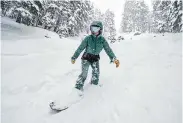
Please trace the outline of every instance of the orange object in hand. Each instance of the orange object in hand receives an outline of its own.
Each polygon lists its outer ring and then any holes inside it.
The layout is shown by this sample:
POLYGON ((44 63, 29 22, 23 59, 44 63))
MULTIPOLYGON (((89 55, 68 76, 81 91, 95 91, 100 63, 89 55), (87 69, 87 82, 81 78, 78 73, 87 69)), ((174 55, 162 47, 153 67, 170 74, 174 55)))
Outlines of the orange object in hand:
POLYGON ((71 63, 74 64, 75 62, 74 58, 73 60, 72 58, 71 63))
POLYGON ((116 64, 116 68, 119 67, 120 63, 119 60, 115 59, 114 62, 116 64))

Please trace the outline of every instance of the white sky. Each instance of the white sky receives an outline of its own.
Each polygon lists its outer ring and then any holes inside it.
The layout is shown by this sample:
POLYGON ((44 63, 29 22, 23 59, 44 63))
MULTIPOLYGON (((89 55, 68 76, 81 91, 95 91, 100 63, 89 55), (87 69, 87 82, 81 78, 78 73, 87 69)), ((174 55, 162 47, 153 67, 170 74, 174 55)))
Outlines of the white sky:
MULTIPOLYGON (((125 2, 125 0, 90 0, 94 2, 94 3, 97 7, 98 8, 103 12, 104 12, 108 9, 112 10, 115 14, 115 19, 116 27, 117 31, 119 31, 121 20, 122 16, 121 16, 123 11, 123 7, 125 2)), ((148 5, 150 7, 150 11, 152 9, 151 6, 151 0, 144 0, 148 5)))

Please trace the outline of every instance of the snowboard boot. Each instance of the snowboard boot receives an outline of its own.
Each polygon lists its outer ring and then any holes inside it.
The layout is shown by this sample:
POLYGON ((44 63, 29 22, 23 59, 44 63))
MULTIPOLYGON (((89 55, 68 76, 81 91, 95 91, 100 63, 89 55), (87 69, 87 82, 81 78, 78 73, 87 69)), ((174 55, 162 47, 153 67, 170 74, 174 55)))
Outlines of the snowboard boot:
POLYGON ((98 81, 97 83, 95 82, 90 82, 91 85, 98 85, 98 81))

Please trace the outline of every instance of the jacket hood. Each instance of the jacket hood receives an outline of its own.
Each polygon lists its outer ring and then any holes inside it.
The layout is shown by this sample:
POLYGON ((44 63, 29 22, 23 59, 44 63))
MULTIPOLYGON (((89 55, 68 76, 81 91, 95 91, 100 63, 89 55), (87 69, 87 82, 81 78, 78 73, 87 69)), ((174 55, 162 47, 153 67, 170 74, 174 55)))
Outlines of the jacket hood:
POLYGON ((101 32, 99 33, 102 33, 103 29, 103 25, 101 21, 93 21, 90 26, 90 32, 91 30, 91 26, 99 26, 101 28, 101 32))
POLYGON ((103 30, 103 25, 101 21, 93 21, 90 26, 94 26, 93 25, 98 26, 102 29, 100 30, 103 30))

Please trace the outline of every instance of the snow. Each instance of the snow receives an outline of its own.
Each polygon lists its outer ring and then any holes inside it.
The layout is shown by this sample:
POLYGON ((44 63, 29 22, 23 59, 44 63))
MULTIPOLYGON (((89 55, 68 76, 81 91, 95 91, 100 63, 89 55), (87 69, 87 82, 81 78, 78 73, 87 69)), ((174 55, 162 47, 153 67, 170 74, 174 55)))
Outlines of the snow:
POLYGON ((27 10, 21 7, 20 8, 16 8, 16 10, 21 12, 22 16, 28 16, 32 17, 32 14, 27 10))
POLYGON ((37 11, 39 11, 39 7, 32 1, 30 1, 32 6, 35 8, 36 8, 37 11))
POLYGON ((66 110, 55 114, 51 112, 48 105, 54 99, 61 99, 71 91, 80 72, 80 57, 73 66, 69 60, 80 43, 80 37, 60 39, 58 35, 52 32, 42 29, 34 27, 29 27, 15 22, 7 18, 1 17, 2 44, 2 51, 1 55, 2 69, 2 81, 1 85, 2 109, 2 123, 89 123, 181 123, 181 63, 182 57, 181 52, 182 42, 180 33, 171 34, 165 33, 165 37, 160 34, 143 34, 136 36, 124 35, 125 40, 110 45, 121 63, 119 68, 115 68, 115 64, 109 64, 110 60, 103 50, 101 54, 100 67, 100 83, 103 87, 88 86, 91 76, 91 69, 90 69, 86 83, 84 94, 84 98, 78 103, 66 110), (46 34, 51 38, 45 38, 46 34))
POLYGON ((9 9, 6 14, 8 15, 6 16, 11 16, 13 12, 15 9, 15 7, 13 7, 9 9))
MULTIPOLYGON (((49 37, 56 38, 60 37, 56 34, 40 28, 39 29, 35 27, 31 27, 31 28, 28 26, 23 25, 25 24, 20 24, 16 23, 13 21, 5 17, 4 17, 2 18, 1 19, 1 35, 2 40, 6 40, 10 41, 17 40, 15 41, 28 39, 41 39, 45 37, 45 35, 49 35, 49 37)), ((35 41, 37 40, 33 40, 35 41)))
POLYGON ((48 8, 52 8, 61 9, 55 4, 51 3, 51 5, 50 3, 48 8))

